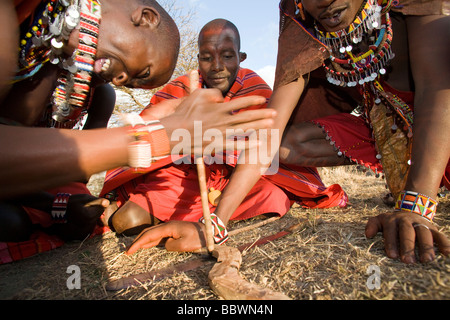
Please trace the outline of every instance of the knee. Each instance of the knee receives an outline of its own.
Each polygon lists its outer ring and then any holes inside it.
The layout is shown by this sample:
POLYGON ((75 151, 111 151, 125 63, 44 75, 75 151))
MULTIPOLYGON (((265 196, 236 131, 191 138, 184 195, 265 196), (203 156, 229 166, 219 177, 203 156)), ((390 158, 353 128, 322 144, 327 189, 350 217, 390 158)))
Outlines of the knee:
POLYGON ((146 228, 156 224, 160 221, 155 218, 148 212, 138 205, 130 201, 126 203, 112 215, 111 220, 111 226, 115 232, 119 234, 123 234, 127 236, 131 236, 135 235, 139 233, 146 228))
POLYGON ((280 147, 280 157, 282 162, 290 164, 297 164, 299 165, 307 163, 309 159, 314 158, 314 150, 317 145, 316 145, 319 138, 324 138, 322 130, 313 124, 311 123, 299 123, 301 124, 292 125, 286 132, 282 140, 280 147))
POLYGON ((30 235, 32 231, 32 224, 30 219, 28 215, 24 209, 19 206, 6 203, 0 203, 0 241, 7 242, 17 242, 29 240, 30 235))

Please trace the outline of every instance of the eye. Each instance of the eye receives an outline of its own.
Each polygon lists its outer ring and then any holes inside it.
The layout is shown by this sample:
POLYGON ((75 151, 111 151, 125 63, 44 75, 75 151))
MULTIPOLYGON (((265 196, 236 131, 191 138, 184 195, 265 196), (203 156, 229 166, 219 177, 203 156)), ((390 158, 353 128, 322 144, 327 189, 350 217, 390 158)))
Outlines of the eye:
POLYGON ((150 75, 150 70, 148 67, 144 72, 140 73, 137 77, 139 79, 144 79, 149 77, 150 75))
POLYGON ((211 56, 201 56, 200 55, 199 60, 204 62, 208 62, 212 60, 211 56))

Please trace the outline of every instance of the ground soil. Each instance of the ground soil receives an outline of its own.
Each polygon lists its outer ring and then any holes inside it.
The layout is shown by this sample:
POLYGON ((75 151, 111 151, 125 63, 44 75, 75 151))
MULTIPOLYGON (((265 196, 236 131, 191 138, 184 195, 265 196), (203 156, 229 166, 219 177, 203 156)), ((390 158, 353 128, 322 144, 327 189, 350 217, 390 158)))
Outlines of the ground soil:
MULTIPOLYGON (((321 168, 321 176, 327 185, 339 182, 351 198, 349 206, 343 209, 337 208, 318 210, 304 209, 295 205, 284 217, 261 227, 232 236, 227 245, 236 247, 276 233, 306 219, 307 223, 291 234, 243 253, 240 274, 244 279, 259 286, 283 293, 294 300, 362 300, 371 299, 416 300, 446 300, 450 298, 450 258, 438 254, 432 263, 408 265, 386 257, 381 234, 370 240, 363 236, 367 218, 391 209, 381 200, 387 192, 384 181, 370 173, 360 171, 353 167, 321 168), (380 286, 374 289, 370 278, 375 267, 380 273, 380 286)), ((18 299, 143 300, 221 300, 208 285, 207 277, 214 261, 190 271, 176 273, 163 279, 118 291, 107 291, 106 287, 109 281, 132 275, 166 268, 199 258, 198 254, 168 252, 163 248, 154 248, 140 251, 132 256, 124 255, 124 249, 133 241, 132 237, 118 237, 113 231, 79 242, 67 243, 60 248, 12 264, 0 265, 0 299, 18 299), (71 275, 67 268, 73 265, 78 266, 81 273, 80 289, 68 289, 68 280, 71 275)), ((440 199, 439 212, 435 220, 441 231, 450 236, 450 194, 444 192, 440 199)), ((231 223, 230 230, 235 230, 261 221, 256 218, 247 221, 231 223)), ((91 178, 90 187, 95 194, 101 187, 102 175, 91 178)))

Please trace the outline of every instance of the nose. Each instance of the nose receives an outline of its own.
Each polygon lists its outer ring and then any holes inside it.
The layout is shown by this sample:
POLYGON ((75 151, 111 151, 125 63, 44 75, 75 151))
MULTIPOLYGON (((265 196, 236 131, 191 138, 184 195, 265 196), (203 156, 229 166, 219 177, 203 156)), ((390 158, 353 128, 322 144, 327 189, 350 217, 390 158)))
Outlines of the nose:
POLYGON ((224 68, 221 58, 219 56, 215 56, 212 63, 212 69, 215 71, 222 71, 224 68))
POLYGON ((126 72, 122 72, 117 75, 118 76, 113 77, 112 82, 115 86, 125 86, 127 83, 129 78, 127 73, 126 72))

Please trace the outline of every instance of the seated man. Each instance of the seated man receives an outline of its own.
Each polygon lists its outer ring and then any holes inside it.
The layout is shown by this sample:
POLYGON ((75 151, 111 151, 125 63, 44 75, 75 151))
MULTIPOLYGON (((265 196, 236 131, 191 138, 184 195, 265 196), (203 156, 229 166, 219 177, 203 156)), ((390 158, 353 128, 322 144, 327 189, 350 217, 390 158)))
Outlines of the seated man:
MULTIPOLYGON (((167 160, 158 164, 161 169, 136 176, 131 171, 120 168, 108 172, 102 195, 112 191, 117 197, 119 209, 109 218, 109 223, 116 232, 132 235, 149 226, 158 225, 145 231, 146 235, 155 238, 154 243, 158 243, 167 237, 166 249, 188 251, 200 248, 204 240, 201 236, 202 224, 198 222, 202 215, 202 210, 196 165, 188 163, 171 164, 167 160), (195 239, 189 238, 184 242, 178 240, 176 234, 193 231, 195 239)), ((232 189, 231 196, 221 198, 218 205, 211 198, 210 209, 214 213, 225 227, 229 219, 240 220, 263 214, 274 214, 282 216, 289 210, 292 203, 296 201, 306 207, 318 207, 346 206, 346 195, 338 185, 325 188, 315 169, 298 168, 295 170, 285 167, 279 169, 279 174, 268 175, 258 181, 235 211, 228 216, 222 214, 229 204, 234 202, 232 189)), ((240 68, 240 64, 246 57, 245 53, 240 52, 240 35, 235 25, 226 20, 218 19, 210 22, 203 27, 199 35, 199 71, 200 75, 199 88, 218 88, 227 101, 253 94, 265 96, 268 100, 257 108, 265 108, 271 94, 271 89, 257 74, 248 69, 240 68)), ((190 92, 189 76, 185 75, 174 80, 154 95, 148 108, 143 111, 142 115, 155 115, 164 112, 165 106, 159 102, 186 97, 190 92)), ((206 158, 206 167, 207 187, 214 192, 226 190, 236 168, 250 164, 236 164, 236 161, 224 160, 223 164, 217 163, 209 164, 206 158)))
MULTIPOLYGON (((3 33, 0 55, 0 137, 2 148, 0 156, 0 242, 27 240, 33 228, 30 218, 23 210, 24 206, 45 212, 48 219, 53 210, 55 220, 63 220, 58 234, 68 238, 84 238, 95 225, 95 221, 108 205, 108 200, 91 197, 83 184, 92 174, 131 163, 134 158, 151 148, 137 150, 129 148, 140 137, 132 125, 111 129, 103 129, 114 106, 114 93, 108 82, 118 86, 149 88, 159 87, 169 80, 176 65, 179 48, 179 33, 174 21, 155 0, 137 0, 129 1, 101 0, 60 1, 48 0, 9 0, 0 2, 0 23, 3 33), (74 182, 77 190, 57 190, 61 195, 41 191, 61 187, 74 182), (88 117, 84 128, 93 130, 71 130, 87 112, 88 117)), ((195 120, 202 120, 204 130, 212 127, 225 131, 229 127, 256 128, 271 127, 274 110, 253 110, 246 119, 232 115, 228 111, 262 103, 263 97, 252 97, 222 104, 223 98, 214 91, 202 90, 179 103, 175 112, 162 119, 152 121, 161 123, 157 127, 144 123, 146 130, 145 145, 151 144, 153 159, 168 156, 174 144, 170 139, 172 132, 181 127, 192 132, 195 120), (226 122, 216 123, 220 118, 227 118, 226 122), (218 103, 225 108, 215 108, 218 103)))

